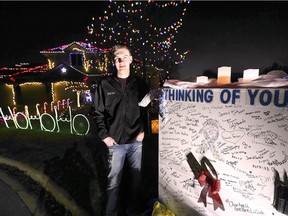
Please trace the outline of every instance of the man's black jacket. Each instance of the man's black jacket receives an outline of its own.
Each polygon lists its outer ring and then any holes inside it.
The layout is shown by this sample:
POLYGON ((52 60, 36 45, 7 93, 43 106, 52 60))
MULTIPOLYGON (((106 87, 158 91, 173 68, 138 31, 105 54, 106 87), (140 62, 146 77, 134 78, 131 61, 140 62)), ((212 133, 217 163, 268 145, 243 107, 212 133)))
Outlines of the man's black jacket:
POLYGON ((137 135, 145 129, 144 125, 147 124, 147 115, 146 113, 147 109, 139 107, 138 104, 150 90, 145 81, 141 78, 134 76, 129 76, 126 82, 126 88, 125 93, 122 89, 121 84, 118 78, 114 76, 110 76, 102 79, 97 86, 95 94, 95 117, 99 135, 102 140, 109 136, 113 138, 118 144, 125 144, 134 142, 137 135))

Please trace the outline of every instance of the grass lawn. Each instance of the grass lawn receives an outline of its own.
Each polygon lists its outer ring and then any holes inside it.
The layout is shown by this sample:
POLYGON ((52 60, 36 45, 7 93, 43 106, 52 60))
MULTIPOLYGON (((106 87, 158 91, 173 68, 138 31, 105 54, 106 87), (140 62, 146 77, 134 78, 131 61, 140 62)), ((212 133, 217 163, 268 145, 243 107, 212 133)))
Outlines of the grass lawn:
MULTIPOLYGON (((56 133, 54 132, 46 132, 39 130, 26 130, 11 128, 6 128, 2 126, 0 129, 0 149, 1 157, 5 159, 5 164, 2 163, 2 170, 11 175, 18 172, 23 172, 23 176, 18 177, 20 182, 28 176, 35 182, 30 184, 31 185, 38 183, 45 189, 48 187, 47 182, 53 182, 52 187, 50 184, 48 191, 52 192, 53 197, 58 203, 62 203, 69 211, 69 205, 76 204, 85 212, 89 215, 96 214, 97 210, 93 210, 92 206, 101 206, 101 193, 98 180, 94 157, 96 152, 99 147, 99 140, 94 136, 90 134, 86 136, 80 136, 65 132, 56 133), (71 204, 67 203, 71 198, 74 202, 71 204), (62 197, 64 193, 65 201, 62 197), (41 175, 38 179, 37 176, 41 175)), ((64 215, 62 210, 59 215, 64 215)))

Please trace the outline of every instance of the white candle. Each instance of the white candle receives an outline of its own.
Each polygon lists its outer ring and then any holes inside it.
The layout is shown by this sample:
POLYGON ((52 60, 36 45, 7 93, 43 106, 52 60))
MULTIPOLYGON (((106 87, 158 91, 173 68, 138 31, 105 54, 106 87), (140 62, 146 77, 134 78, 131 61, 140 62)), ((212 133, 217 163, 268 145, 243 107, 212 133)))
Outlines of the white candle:
POLYGON ((220 68, 219 66, 218 71, 217 83, 222 84, 232 83, 231 82, 231 67, 225 66, 221 67, 220 68))
POLYGON ((243 83, 252 81, 253 80, 258 78, 259 76, 259 69, 247 69, 243 71, 243 83))
POLYGON ((199 76, 196 78, 196 82, 199 83, 208 83, 208 77, 206 76, 199 76))

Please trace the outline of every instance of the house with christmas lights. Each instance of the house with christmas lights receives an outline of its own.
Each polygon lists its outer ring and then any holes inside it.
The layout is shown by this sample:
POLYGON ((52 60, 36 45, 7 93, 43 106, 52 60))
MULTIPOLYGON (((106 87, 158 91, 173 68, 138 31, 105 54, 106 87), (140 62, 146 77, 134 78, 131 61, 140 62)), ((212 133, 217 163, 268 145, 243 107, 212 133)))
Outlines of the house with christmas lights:
POLYGON ((91 102, 91 94, 90 96, 91 87, 98 77, 108 75, 108 71, 111 71, 108 54, 109 49, 104 50, 83 42, 72 42, 72 43, 41 51, 39 52, 47 58, 47 63, 42 65, 34 65, 26 63, 22 63, 18 64, 13 67, 6 67, 0 68, 0 92, 1 98, 0 103, 0 107, 42 104, 50 104, 52 105, 68 103, 79 107, 82 102, 91 102))

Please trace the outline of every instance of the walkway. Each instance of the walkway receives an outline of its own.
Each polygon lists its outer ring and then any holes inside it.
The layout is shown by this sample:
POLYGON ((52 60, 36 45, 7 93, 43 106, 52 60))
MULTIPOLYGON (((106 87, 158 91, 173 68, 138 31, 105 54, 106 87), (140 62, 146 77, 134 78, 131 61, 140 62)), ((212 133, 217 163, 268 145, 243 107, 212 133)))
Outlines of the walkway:
POLYGON ((1 216, 32 216, 32 215, 25 204, 22 201, 19 197, 17 193, 13 191, 10 187, 0 179, 0 210, 1 216))

